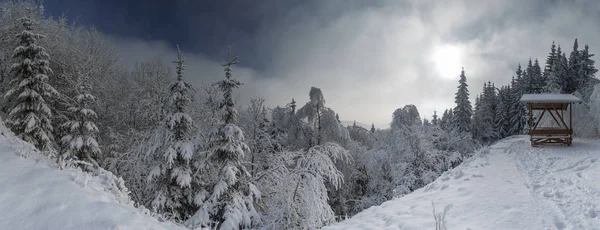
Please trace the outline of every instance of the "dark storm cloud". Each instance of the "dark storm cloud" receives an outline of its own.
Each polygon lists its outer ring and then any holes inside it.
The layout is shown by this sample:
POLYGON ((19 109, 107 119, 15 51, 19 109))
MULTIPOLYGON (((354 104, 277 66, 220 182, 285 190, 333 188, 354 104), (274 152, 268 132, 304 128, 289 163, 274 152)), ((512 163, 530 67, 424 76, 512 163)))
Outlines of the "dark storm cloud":
POLYGON ((70 15, 81 15, 82 20, 95 24, 105 33, 116 38, 125 60, 143 60, 160 54, 168 61, 174 58, 174 44, 181 44, 188 57, 189 74, 195 83, 214 81, 223 76, 219 65, 225 58, 227 45, 231 44, 234 53, 240 56, 240 65, 235 75, 246 83, 239 93, 243 99, 258 95, 265 96, 271 105, 283 105, 293 98, 302 103, 307 100, 310 86, 322 87, 328 105, 338 112, 343 120, 355 120, 365 123, 374 122, 379 128, 387 124, 394 109, 410 104, 416 104, 422 115, 431 116, 433 109, 440 111, 453 106, 453 100, 461 65, 465 67, 472 98, 479 92, 484 82, 493 81, 498 86, 509 82, 519 62, 525 64, 530 57, 544 62, 551 43, 555 41, 570 53, 574 38, 579 38, 582 44, 589 44, 592 52, 597 53, 600 48, 600 31, 597 23, 600 19, 600 3, 594 0, 584 1, 455 0, 445 1, 424 0, 338 1, 216 1, 212 3, 205 1, 142 1, 77 1, 69 0, 54 9, 69 9, 70 15), (432 62, 432 54, 442 46, 452 46, 460 50, 460 61, 452 78, 442 77, 435 67, 441 63, 432 62))

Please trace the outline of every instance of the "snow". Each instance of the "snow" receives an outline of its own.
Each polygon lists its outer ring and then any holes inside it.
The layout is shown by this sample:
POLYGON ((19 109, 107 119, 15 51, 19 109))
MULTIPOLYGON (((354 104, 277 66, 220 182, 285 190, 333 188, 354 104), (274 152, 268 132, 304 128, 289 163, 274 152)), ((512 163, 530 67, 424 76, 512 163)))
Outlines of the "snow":
POLYGON ((600 140, 591 140, 575 139, 573 147, 553 146, 531 147, 527 136, 517 136, 508 138, 480 151, 474 156, 456 168, 445 173, 432 183, 412 193, 370 208, 345 221, 323 228, 328 230, 345 229, 395 229, 410 230, 435 229, 436 224, 431 203, 435 204, 436 215, 442 218, 446 209, 445 219, 447 229, 600 229, 600 140))
POLYGON ((522 99, 521 97, 521 102, 532 103, 546 103, 550 102, 563 103, 580 103, 581 99, 571 94, 558 94, 548 93, 545 93, 541 94, 523 94, 522 99))
POLYGON ((54 164, 47 157, 40 155, 34 147, 16 138, 1 125, 0 146, 0 225, 2 229, 148 229, 184 229, 171 223, 160 222, 155 218, 150 216, 147 210, 143 211, 134 207, 131 200, 125 195, 120 195, 115 190, 115 181, 109 179, 112 175, 107 174, 94 176, 73 168, 61 170, 48 166, 54 164))

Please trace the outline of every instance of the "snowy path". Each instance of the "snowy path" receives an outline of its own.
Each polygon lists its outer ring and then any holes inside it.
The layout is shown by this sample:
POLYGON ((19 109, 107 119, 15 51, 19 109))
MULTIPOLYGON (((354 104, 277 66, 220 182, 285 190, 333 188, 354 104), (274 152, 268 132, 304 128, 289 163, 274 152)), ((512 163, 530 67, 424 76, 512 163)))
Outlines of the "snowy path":
POLYGON ((435 229, 431 201, 435 204, 438 213, 443 211, 446 206, 450 208, 446 216, 446 226, 450 229, 600 229, 600 140, 575 140, 573 147, 546 147, 534 148, 529 146, 528 137, 520 136, 504 140, 484 150, 458 167, 444 174, 434 182, 425 187, 405 196, 368 209, 348 220, 323 229, 397 229, 410 230, 435 229))
MULTIPOLYGON (((19 156, 16 150, 12 147, 15 141, 14 137, 5 137, 3 133, 0 137, 0 229, 84 229, 88 230, 105 229, 183 229, 172 224, 162 223, 151 217, 141 214, 139 210, 128 204, 121 204, 115 195, 106 190, 105 181, 74 170, 59 170, 37 162, 33 159, 25 159, 19 156)), ((6 128, 0 127, 0 131, 6 128)))

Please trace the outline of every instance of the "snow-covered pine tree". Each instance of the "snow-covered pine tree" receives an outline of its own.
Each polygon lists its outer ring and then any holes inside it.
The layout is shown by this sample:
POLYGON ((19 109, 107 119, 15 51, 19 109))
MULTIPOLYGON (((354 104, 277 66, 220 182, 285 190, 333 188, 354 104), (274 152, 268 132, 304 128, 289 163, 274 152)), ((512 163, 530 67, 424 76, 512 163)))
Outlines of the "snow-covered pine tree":
POLYGON ((445 109, 439 121, 439 123, 440 127, 444 129, 444 131, 448 123, 448 109, 445 109))
POLYGON ((509 135, 519 135, 524 134, 524 130, 526 126, 526 113, 525 106, 520 101, 522 94, 523 94, 522 87, 523 82, 520 76, 522 73, 521 69, 520 64, 516 72, 517 78, 511 82, 510 93, 511 102, 510 100, 509 118, 510 116, 509 124, 510 128, 509 129, 509 135))
MULTIPOLYGON (((561 77, 561 67, 559 62, 557 61, 551 66, 551 70, 547 71, 546 78, 546 84, 543 91, 549 93, 561 93, 562 89, 560 75, 561 77)), ((560 56, 559 56, 557 60, 561 58, 560 56)))
POLYGON ((447 126, 446 130, 450 131, 454 125, 454 112, 452 108, 451 107, 448 111, 448 119, 447 126))
POLYGON ((471 132, 471 126, 472 106, 469 100, 469 93, 467 81, 465 74, 464 68, 463 68, 460 76, 458 89, 455 95, 455 101, 456 105, 453 111, 453 124, 457 131, 462 132, 471 132))
POLYGON ((595 76, 595 73, 598 72, 598 68, 597 70, 594 65, 595 61, 591 59, 596 54, 591 54, 589 50, 589 46, 586 44, 584 48, 581 52, 581 69, 580 73, 582 74, 582 81, 579 85, 580 89, 587 86, 595 76))
POLYGON ((438 114, 437 116, 437 112, 436 110, 432 111, 434 112, 432 118, 432 125, 438 125, 439 123, 438 114))
POLYGON ((10 83, 11 87, 6 93, 7 101, 12 104, 12 108, 9 113, 6 123, 16 135, 26 141, 31 143, 43 151, 54 151, 53 142, 54 138, 53 133, 53 127, 51 123, 52 113, 48 103, 59 93, 48 83, 49 79, 48 74, 52 73, 49 63, 49 56, 46 52, 45 48, 37 44, 39 40, 44 38, 44 36, 33 32, 33 26, 36 22, 28 17, 23 17, 21 20, 24 30, 16 35, 17 40, 19 45, 14 49, 13 58, 16 62, 11 66, 11 71, 14 75, 10 83))
POLYGON ((541 93, 546 83, 546 81, 542 73, 541 67, 540 67, 538 59, 535 59, 532 69, 533 73, 532 72, 533 87, 532 92, 535 93, 541 93))
POLYGON ((543 73, 544 78, 548 78, 550 74, 552 74, 554 70, 555 63, 557 58, 556 46, 554 41, 553 40, 551 47, 549 55, 547 56, 544 68, 543 73))
POLYGON ((479 121, 481 121, 481 112, 482 110, 480 97, 481 99, 481 94, 476 96, 473 113, 472 124, 471 131, 472 129, 472 135, 473 139, 477 140, 481 140, 482 138, 483 127, 481 126, 485 125, 479 121))
POLYGON ((71 114, 70 119, 61 126, 66 130, 66 135, 61 138, 61 153, 59 159, 59 165, 64 166, 65 160, 70 159, 85 161, 97 167, 98 166, 97 159, 101 152, 96 139, 99 132, 94 120, 97 119, 97 115, 91 106, 96 102, 96 97, 90 94, 91 88, 88 76, 79 73, 76 79, 76 90, 77 94, 68 110, 71 114))
POLYGON ((573 49, 568 60, 568 70, 563 86, 564 91, 569 94, 575 92, 579 88, 579 84, 581 81, 581 54, 578 47, 578 39, 575 39, 573 46, 573 49))
POLYGON ((187 112, 187 108, 192 98, 193 89, 192 85, 184 81, 183 74, 185 67, 179 46, 177 46, 178 52, 178 58, 176 62, 177 81, 170 86, 170 94, 167 104, 167 114, 165 118, 164 125, 167 131, 170 135, 165 136, 165 152, 161 153, 162 160, 151 171, 148 176, 148 180, 154 183, 157 192, 151 204, 153 209, 164 215, 177 221, 184 221, 197 210, 198 204, 194 202, 194 170, 192 162, 196 148, 196 145, 191 137, 191 130, 193 126, 193 121, 187 112))
POLYGON ((495 116, 496 118, 497 97, 495 88, 492 83, 488 81, 487 85, 484 83, 483 93, 480 99, 481 107, 477 110, 480 114, 480 122, 484 124, 480 133, 481 139, 484 143, 490 143, 494 141, 498 138, 498 134, 494 126, 495 116))
POLYGON ((509 120, 510 120, 509 114, 510 104, 510 88, 507 86, 502 86, 498 94, 498 98, 499 102, 495 112, 496 113, 495 128, 499 138, 503 138, 509 136, 510 136, 510 124, 509 120))
POLYGON ((251 228, 260 222, 260 217, 254 206, 255 201, 261 197, 261 193, 255 185, 251 183, 251 177, 245 166, 245 156, 250 150, 249 146, 244 142, 244 135, 241 129, 235 124, 237 113, 233 97, 233 90, 243 84, 231 77, 232 65, 238 64, 237 57, 231 58, 229 48, 227 63, 223 64, 225 68, 225 79, 214 84, 223 92, 223 99, 218 108, 224 111, 223 124, 211 133, 209 155, 211 160, 218 170, 218 176, 210 192, 196 195, 195 199, 200 208, 188 222, 188 226, 194 228, 201 226, 207 226, 224 230, 236 230, 242 228, 251 228))
POLYGON ((375 128, 374 123, 373 123, 370 130, 371 133, 375 133, 376 129, 375 128))

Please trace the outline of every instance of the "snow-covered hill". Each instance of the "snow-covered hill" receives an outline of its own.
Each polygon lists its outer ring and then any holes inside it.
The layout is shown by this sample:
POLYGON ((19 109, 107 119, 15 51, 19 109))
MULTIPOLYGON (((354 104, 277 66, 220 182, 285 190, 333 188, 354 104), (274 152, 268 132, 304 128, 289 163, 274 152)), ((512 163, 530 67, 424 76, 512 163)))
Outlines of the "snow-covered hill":
POLYGON ((84 229, 88 230, 99 229, 184 229, 169 223, 163 223, 134 207, 130 199, 118 189, 111 174, 106 172, 94 176, 72 168, 61 170, 48 166, 53 164, 47 157, 41 155, 30 145, 14 137, 0 122, 0 229, 84 229))
POLYGON ((530 147, 528 137, 519 136, 507 139, 481 151, 458 167, 449 171, 432 183, 410 194, 368 209, 343 222, 324 228, 329 230, 342 229, 391 229, 414 230, 435 229, 432 201, 438 214, 447 211, 445 217, 447 229, 590 229, 600 229, 600 140, 574 140, 574 147, 530 147))

